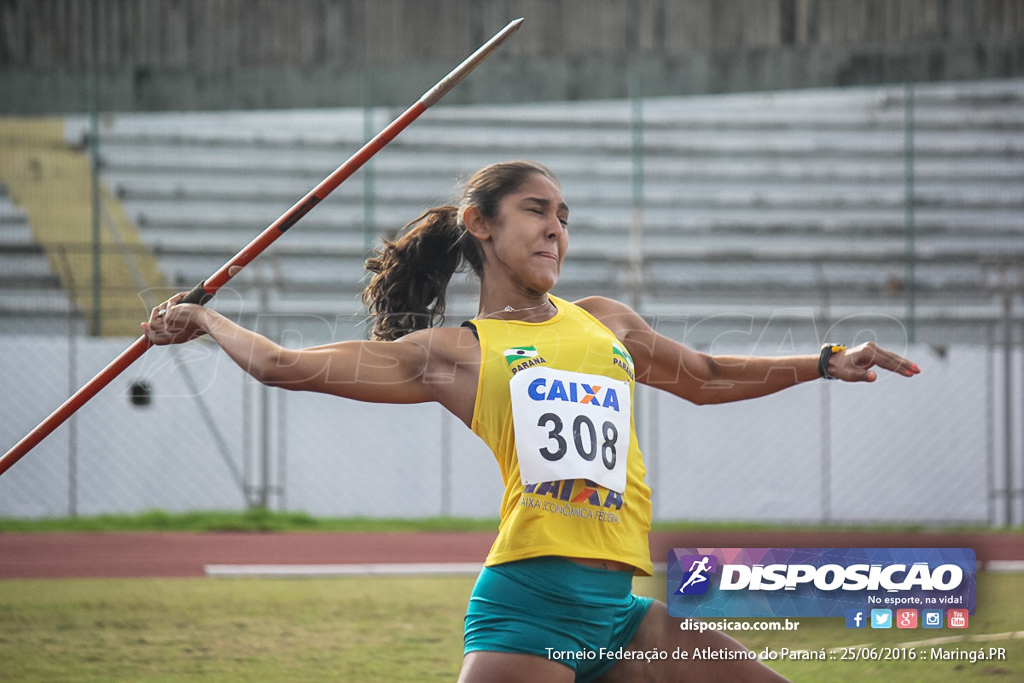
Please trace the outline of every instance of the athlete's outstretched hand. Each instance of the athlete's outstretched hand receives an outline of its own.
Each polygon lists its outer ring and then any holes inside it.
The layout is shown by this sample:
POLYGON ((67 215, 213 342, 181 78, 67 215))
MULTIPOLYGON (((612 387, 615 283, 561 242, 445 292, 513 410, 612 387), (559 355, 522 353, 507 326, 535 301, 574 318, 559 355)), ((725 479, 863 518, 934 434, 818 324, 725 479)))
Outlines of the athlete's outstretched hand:
POLYGON ((155 307, 152 312, 148 322, 141 324, 144 335, 155 345, 164 345, 181 343, 203 335, 206 331, 201 323, 202 314, 205 310, 200 306, 192 304, 178 304, 188 293, 181 292, 155 307))
POLYGON ((892 352, 882 348, 873 342, 868 342, 833 354, 829 360, 828 371, 831 376, 848 382, 874 382, 877 378, 877 374, 872 368, 881 368, 907 377, 911 377, 921 372, 918 365, 892 352))

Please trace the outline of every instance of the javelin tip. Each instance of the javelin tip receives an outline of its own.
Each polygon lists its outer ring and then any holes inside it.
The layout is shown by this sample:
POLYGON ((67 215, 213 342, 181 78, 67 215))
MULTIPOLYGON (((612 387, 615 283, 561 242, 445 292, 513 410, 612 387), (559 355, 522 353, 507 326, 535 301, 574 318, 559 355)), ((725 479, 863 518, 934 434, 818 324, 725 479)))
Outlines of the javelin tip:
POLYGON ((422 96, 418 102, 424 107, 430 107, 438 101, 483 61, 488 57, 510 36, 518 30, 524 21, 524 18, 519 18, 510 22, 477 50, 422 96))

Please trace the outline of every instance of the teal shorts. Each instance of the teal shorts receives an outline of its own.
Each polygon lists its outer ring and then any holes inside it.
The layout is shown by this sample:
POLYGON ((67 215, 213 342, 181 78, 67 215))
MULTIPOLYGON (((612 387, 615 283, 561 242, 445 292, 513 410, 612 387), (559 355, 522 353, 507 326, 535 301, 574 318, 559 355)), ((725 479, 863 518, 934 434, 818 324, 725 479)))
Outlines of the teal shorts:
POLYGON ((561 663, 576 671, 576 681, 592 681, 608 671, 618 660, 615 655, 630 643, 653 600, 632 594, 633 573, 593 568, 555 557, 543 557, 483 568, 470 599, 465 620, 465 652, 492 651, 538 655, 561 663))

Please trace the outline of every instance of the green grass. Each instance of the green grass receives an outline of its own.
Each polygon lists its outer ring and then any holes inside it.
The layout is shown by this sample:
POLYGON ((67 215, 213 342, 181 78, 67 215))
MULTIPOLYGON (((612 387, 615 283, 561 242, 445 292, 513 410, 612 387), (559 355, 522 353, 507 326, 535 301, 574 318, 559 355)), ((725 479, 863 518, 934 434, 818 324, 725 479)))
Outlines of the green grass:
MULTIPOLYGON (((462 618, 474 578, 355 578, 280 580, 149 579, 31 580, 0 581, 0 681, 180 681, 198 679, 224 681, 454 681, 461 661, 462 618)), ((912 647, 918 659, 897 661, 842 661, 840 647, 898 648, 904 643, 958 635, 950 630, 879 631, 847 629, 840 619, 800 619, 799 631, 729 633, 755 651, 828 650, 828 661, 776 660, 770 665, 794 681, 1024 681, 1024 637, 986 642, 971 640, 912 647), (955 653, 1005 647, 1006 661, 927 661, 936 646, 955 653)), ((497 521, 442 518, 420 520, 315 518, 305 514, 258 511, 243 512, 145 513, 138 515, 32 520, 0 519, 0 533, 75 531, 490 531, 496 530, 497 521)), ((978 608, 965 635, 969 638, 1024 631, 1024 574, 982 574, 978 581, 978 608)), ((795 529, 769 525, 660 523, 657 531, 795 529)), ((636 579, 636 592, 665 599, 664 576, 636 579)))
MULTIPOLYGON (((183 531, 206 532, 226 531, 331 532, 415 532, 436 531, 469 532, 477 531, 496 532, 499 520, 444 517, 413 519, 353 517, 347 518, 320 518, 301 512, 283 512, 254 509, 243 511, 196 511, 180 513, 153 510, 133 515, 109 515, 32 519, 0 518, 0 533, 159 531, 183 531)), ((808 530, 821 531, 824 527, 811 525, 756 524, 749 522, 707 522, 661 521, 651 525, 655 532, 716 531, 795 531, 808 530)), ((1010 531, 985 527, 956 528, 946 527, 938 529, 916 525, 896 526, 833 526, 824 528, 831 531, 871 531, 882 532, 931 531, 985 533, 1010 531)))
POLYGON ((0 583, 0 681, 178 681, 199 678, 221 681, 451 681, 457 674, 460 657, 462 613, 472 586, 472 579, 352 579, 338 580, 104 580, 14 581, 0 583))
MULTIPOLYGON (((293 580, 240 579, 26 580, 0 581, 0 681, 126 681, 163 682, 202 679, 222 681, 414 681, 427 683, 455 680, 461 660, 462 618, 473 578, 354 578, 293 580)), ((1024 639, 945 644, 947 650, 1006 647, 1006 662, 934 662, 779 661, 772 667, 795 681, 1007 681, 1024 679, 1024 639)), ((901 643, 955 635, 949 630, 890 631, 848 630, 839 619, 803 619, 795 632, 744 632, 731 634, 755 651, 833 648, 866 644, 893 647, 901 643)), ((971 637, 1024 630, 1024 574, 981 574, 978 586, 979 607, 966 633, 971 637)), ((636 579, 637 592, 664 599, 664 577, 636 579)), ((914 648, 930 653, 931 645, 914 648)))
POLYGON ((322 532, 417 532, 440 531, 464 532, 497 530, 498 520, 440 517, 417 519, 375 518, 319 518, 300 512, 282 512, 254 509, 245 511, 200 511, 177 513, 153 510, 134 515, 108 515, 35 519, 0 518, 0 533, 96 532, 163 531, 220 532, 229 531, 322 532))

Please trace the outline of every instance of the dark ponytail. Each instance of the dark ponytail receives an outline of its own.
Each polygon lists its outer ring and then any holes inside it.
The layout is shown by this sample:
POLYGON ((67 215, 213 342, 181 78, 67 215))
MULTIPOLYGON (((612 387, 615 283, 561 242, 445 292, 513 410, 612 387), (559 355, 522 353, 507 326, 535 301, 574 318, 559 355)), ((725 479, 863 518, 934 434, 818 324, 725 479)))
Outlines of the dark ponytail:
POLYGON ((477 243, 460 225, 457 206, 443 206, 429 210, 403 228, 396 241, 386 241, 375 257, 366 260, 365 268, 375 274, 362 294, 362 301, 368 305, 370 315, 376 317, 372 332, 373 339, 392 341, 414 331, 443 323, 446 300, 446 289, 452 276, 466 260, 478 269, 480 260, 477 243))
POLYGON ((372 332, 372 339, 393 341, 411 332, 443 324, 447 287, 452 275, 467 263, 479 277, 483 270, 483 251, 477 239, 467 232, 462 221, 463 210, 470 206, 475 206, 486 220, 497 217, 502 199, 517 190, 530 174, 542 174, 558 184, 557 178, 545 167, 530 161, 515 161, 490 165, 477 172, 467 181, 460 206, 443 206, 429 210, 402 228, 396 241, 386 241, 375 257, 366 260, 365 268, 374 274, 362 295, 363 302, 368 305, 369 314, 376 317, 372 332))

